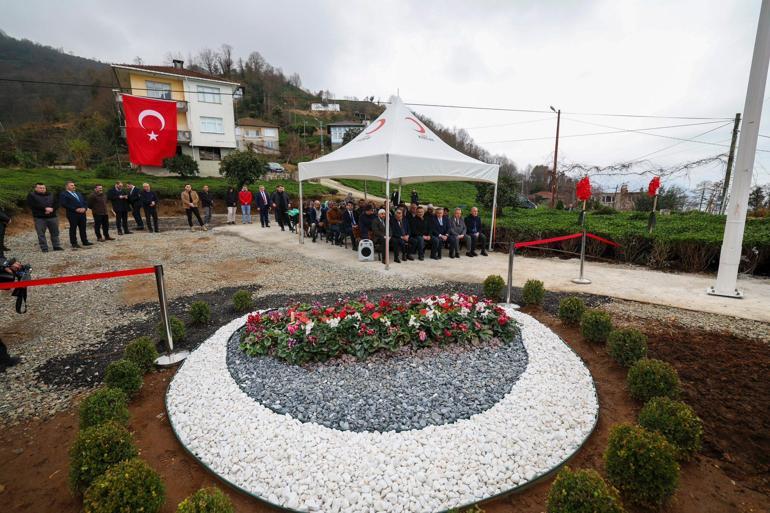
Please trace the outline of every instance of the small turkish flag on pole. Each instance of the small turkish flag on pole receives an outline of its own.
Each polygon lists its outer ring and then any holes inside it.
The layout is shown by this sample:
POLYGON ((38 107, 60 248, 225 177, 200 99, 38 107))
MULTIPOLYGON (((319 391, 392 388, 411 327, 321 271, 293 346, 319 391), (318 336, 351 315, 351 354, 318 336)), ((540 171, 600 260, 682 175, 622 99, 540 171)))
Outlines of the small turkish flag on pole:
POLYGON ((123 105, 126 122, 126 135, 130 160, 133 164, 155 166, 162 166, 165 158, 172 157, 176 154, 177 138, 177 114, 176 101, 160 100, 123 94, 123 105))

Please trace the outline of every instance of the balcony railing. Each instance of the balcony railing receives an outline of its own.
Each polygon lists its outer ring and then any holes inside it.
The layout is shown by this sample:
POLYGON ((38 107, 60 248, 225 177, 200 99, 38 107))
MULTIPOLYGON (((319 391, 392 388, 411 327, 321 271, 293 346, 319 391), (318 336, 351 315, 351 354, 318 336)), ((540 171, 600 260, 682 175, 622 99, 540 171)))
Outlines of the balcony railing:
MULTIPOLYGON (((185 143, 187 144, 191 143, 191 131, 187 130, 177 130, 177 143, 185 143)), ((121 135, 124 139, 126 136, 126 126, 121 126, 121 135)))
MULTIPOLYGON (((181 100, 176 100, 177 113, 183 113, 188 111, 188 102, 181 100)), ((117 103, 121 104, 123 101, 122 95, 119 91, 115 91, 116 101, 117 103)), ((143 95, 137 95, 140 96, 147 96, 143 95)))

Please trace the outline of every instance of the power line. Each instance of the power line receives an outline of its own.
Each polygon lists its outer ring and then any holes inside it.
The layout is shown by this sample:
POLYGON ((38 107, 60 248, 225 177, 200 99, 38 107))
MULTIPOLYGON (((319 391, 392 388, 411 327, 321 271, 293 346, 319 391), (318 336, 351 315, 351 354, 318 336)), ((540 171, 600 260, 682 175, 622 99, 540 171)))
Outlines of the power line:
MULTIPOLYGON (((76 87, 101 88, 114 89, 126 89, 148 91, 160 91, 174 93, 197 94, 197 91, 179 90, 164 90, 156 88, 124 87, 120 88, 116 86, 107 84, 86 84, 80 83, 62 82, 35 80, 0 78, 0 82, 14 82, 39 85, 50 85, 76 87)), ((235 96, 239 94, 236 87, 236 90, 231 93, 213 92, 206 92, 206 94, 214 94, 235 96)))
POLYGON ((516 122, 500 124, 480 126, 470 127, 465 127, 465 130, 480 129, 493 128, 497 128, 517 125, 533 123, 540 122, 554 119, 550 116, 545 118, 540 118, 533 120, 528 120, 516 122))
MULTIPOLYGON (((631 160, 632 161, 639 161, 644 159, 650 156, 667 150, 682 144, 686 141, 680 141, 673 144, 652 152, 646 154, 631 160)), ((729 122, 714 128, 710 129, 707 131, 692 137, 691 139, 697 139, 707 134, 728 126, 729 126, 729 122)))
MULTIPOLYGON (((611 131, 596 132, 579 134, 561 135, 560 139, 565 138, 569 138, 590 136, 636 132, 644 134, 643 130, 655 130, 695 126, 707 124, 722 123, 721 121, 710 121, 708 122, 703 122, 686 124, 670 125, 654 127, 650 127, 637 129, 625 129, 617 128, 611 131)), ((547 137, 530 138, 522 139, 506 140, 482 142, 478 144, 491 144, 544 140, 550 140, 556 138, 553 136, 549 136, 547 137)), ((656 134, 646 134, 649 135, 658 135, 656 134)), ((611 129, 616 127, 607 127, 611 129)))

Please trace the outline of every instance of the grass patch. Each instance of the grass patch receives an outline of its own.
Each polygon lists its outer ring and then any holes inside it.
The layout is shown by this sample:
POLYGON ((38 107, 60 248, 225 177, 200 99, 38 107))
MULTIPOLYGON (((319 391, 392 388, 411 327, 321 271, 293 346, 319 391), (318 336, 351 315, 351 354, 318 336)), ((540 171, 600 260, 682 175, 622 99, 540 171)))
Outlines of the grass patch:
MULTIPOLYGON (((477 205, 476 196, 477 190, 474 184, 466 182, 427 182, 418 184, 411 184, 402 187, 402 200, 409 203, 412 189, 417 190, 421 204, 433 203, 433 205, 451 208, 459 206, 467 211, 472 206, 477 205)), ((366 186, 369 194, 381 197, 385 197, 385 182, 367 181, 366 186)), ((340 179, 338 181, 346 186, 354 188, 360 191, 364 191, 364 180, 340 179)), ((399 188, 397 183, 391 183, 391 193, 399 188)))

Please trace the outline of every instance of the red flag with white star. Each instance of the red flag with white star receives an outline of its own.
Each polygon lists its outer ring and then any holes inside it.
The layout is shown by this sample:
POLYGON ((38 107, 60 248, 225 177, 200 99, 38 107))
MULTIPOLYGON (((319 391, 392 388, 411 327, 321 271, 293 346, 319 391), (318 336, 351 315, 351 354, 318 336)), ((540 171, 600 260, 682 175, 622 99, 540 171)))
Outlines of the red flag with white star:
POLYGON ((162 166, 165 158, 172 157, 176 154, 177 140, 177 112, 176 101, 154 99, 122 94, 126 125, 126 135, 130 160, 133 164, 155 166, 162 166))

